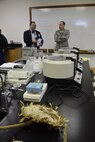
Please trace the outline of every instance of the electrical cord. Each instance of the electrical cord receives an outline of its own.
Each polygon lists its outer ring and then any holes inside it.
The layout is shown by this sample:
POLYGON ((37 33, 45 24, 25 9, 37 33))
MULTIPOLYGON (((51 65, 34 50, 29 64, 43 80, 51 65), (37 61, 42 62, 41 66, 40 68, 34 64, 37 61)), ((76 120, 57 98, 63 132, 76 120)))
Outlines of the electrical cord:
POLYGON ((86 95, 90 100, 90 96, 79 88, 80 87, 76 86, 75 85, 64 88, 63 89, 62 86, 60 86, 58 85, 56 86, 60 87, 62 88, 58 88, 57 89, 64 91, 66 90, 69 91, 72 89, 72 95, 77 98, 81 97, 82 95, 86 95))
POLYGON ((57 85, 58 88, 57 89, 64 91, 70 91, 71 90, 72 91, 72 95, 77 98, 81 97, 81 92, 79 87, 75 86, 71 86, 64 88, 61 86, 57 85), (60 87, 61 87, 61 88, 60 89, 60 87))
MULTIPOLYGON (((62 91, 70 91, 71 89, 72 93, 72 96, 76 98, 79 98, 83 95, 87 96, 89 99, 90 101, 90 96, 79 88, 80 87, 73 85, 75 86, 71 86, 63 88, 63 85, 61 85, 55 84, 51 86, 46 93, 47 97, 46 102, 47 104, 51 103, 47 100, 49 100, 48 94, 49 96, 49 94, 52 90, 53 89, 55 88, 62 91)), ((60 102, 57 104, 54 105, 59 107, 61 104, 62 106, 63 101, 62 94, 60 97, 60 102)), ((59 95, 58 96, 59 98, 59 95)))
POLYGON ((53 107, 55 106, 60 107, 58 106, 62 105, 63 101, 62 97, 58 95, 60 100, 59 99, 59 103, 57 104, 53 104, 53 103, 49 101, 49 96, 48 98, 49 93, 53 90, 52 89, 56 87, 55 84, 51 86, 46 93, 47 98, 46 99, 46 103, 49 107, 51 103, 53 107))

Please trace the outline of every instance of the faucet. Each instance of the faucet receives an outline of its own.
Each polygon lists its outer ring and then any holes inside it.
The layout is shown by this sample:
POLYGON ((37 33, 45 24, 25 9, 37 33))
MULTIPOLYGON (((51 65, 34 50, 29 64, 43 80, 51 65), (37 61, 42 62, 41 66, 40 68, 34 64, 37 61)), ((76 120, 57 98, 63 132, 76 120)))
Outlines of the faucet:
POLYGON ((0 73, 1 82, 2 88, 0 89, 4 90, 4 84, 2 75, 0 73))

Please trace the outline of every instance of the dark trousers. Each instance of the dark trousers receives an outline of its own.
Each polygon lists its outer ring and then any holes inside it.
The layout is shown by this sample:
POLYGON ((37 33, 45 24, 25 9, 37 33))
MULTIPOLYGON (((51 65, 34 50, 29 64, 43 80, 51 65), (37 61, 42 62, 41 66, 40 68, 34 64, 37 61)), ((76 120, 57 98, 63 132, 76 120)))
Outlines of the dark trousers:
POLYGON ((4 51, 0 51, 0 65, 2 65, 5 61, 5 52, 4 51))

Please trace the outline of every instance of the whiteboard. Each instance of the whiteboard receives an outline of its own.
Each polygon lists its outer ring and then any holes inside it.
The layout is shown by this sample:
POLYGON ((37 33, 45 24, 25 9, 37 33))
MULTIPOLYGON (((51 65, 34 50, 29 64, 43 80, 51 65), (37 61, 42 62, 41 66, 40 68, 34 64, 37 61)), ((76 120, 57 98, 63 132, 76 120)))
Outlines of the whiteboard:
POLYGON ((32 20, 36 22, 37 26, 37 31, 38 29, 41 33, 43 37, 44 41, 43 48, 55 48, 56 43, 54 41, 54 34, 57 29, 58 31, 58 26, 60 21, 65 21, 66 23, 66 24, 65 28, 70 30, 69 47, 77 47, 81 49, 82 50, 86 50, 95 49, 95 6, 91 7, 91 6, 87 7, 75 7, 57 8, 48 8, 32 9, 32 20))

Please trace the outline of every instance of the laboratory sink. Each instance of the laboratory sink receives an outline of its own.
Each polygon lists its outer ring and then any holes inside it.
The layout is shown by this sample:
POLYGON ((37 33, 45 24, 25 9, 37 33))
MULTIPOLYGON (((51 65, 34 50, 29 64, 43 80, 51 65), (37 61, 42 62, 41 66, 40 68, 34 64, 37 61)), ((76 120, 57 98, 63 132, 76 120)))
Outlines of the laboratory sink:
MULTIPOLYGON (((18 114, 20 113, 20 104, 19 100, 12 100, 11 104, 8 110, 8 113, 2 109, 0 111, 0 126, 5 126, 14 124, 18 124, 19 122, 20 117, 19 116, 18 114)), ((0 142, 6 142, 4 141, 9 142, 10 139, 13 139, 13 137, 19 130, 20 129, 22 128, 13 128, 9 129, 0 129, 0 142)))
POLYGON ((5 94, 0 93, 0 123, 8 114, 8 106, 9 108, 8 102, 6 96, 3 95, 5 94))
POLYGON ((6 111, 0 110, 0 122, 6 117, 8 113, 6 111))

